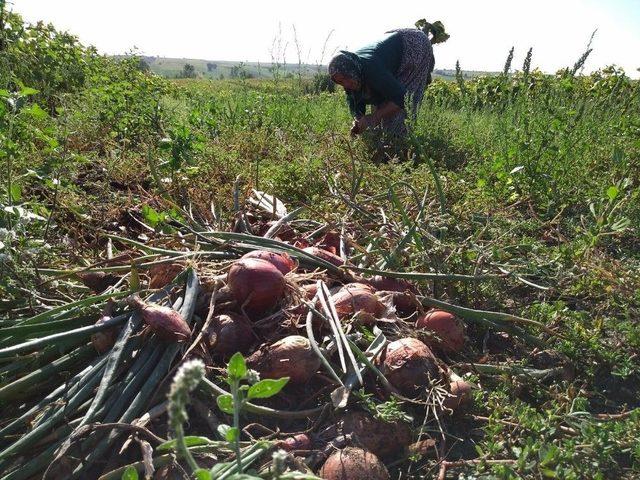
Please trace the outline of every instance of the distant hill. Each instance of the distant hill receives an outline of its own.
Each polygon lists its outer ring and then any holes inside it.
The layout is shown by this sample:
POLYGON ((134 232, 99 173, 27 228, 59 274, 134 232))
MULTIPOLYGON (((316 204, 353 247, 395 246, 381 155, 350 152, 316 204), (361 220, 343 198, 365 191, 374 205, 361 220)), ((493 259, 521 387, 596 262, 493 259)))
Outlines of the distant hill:
MULTIPOLYGON (((270 63, 229 61, 225 60, 210 60, 186 58, 176 58, 153 56, 141 56, 142 60, 147 63, 152 71, 157 74, 169 78, 181 78, 185 64, 193 65, 195 75, 200 78, 209 78, 213 79, 226 78, 272 78, 276 73, 284 77, 301 75, 303 77, 309 77, 319 72, 326 73, 326 65, 318 65, 290 63, 277 65, 270 63)), ((455 78, 455 69, 437 69, 433 72, 435 78, 451 79, 455 78)), ((469 78, 484 74, 494 74, 494 72, 470 71, 463 71, 464 77, 469 78)))

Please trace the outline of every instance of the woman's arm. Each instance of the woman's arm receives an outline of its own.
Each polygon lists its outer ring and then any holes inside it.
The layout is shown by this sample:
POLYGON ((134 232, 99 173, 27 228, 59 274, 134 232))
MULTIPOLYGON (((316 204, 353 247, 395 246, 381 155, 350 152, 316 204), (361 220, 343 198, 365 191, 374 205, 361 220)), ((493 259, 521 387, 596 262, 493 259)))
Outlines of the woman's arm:
POLYGON ((382 123, 382 121, 393 117, 403 110, 402 108, 392 101, 388 101, 375 108, 373 114, 365 115, 355 120, 351 130, 351 135, 361 133, 370 127, 372 127, 382 123))

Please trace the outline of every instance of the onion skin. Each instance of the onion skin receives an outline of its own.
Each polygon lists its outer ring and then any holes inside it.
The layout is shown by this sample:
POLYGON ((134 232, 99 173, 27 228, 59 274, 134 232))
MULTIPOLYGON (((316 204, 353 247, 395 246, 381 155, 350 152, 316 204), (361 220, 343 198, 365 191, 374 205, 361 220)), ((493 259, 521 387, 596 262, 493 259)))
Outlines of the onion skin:
POLYGON ((254 333, 250 321, 245 317, 241 315, 233 313, 226 313, 213 317, 212 322, 206 332, 206 340, 211 354, 226 358, 237 352, 246 353, 254 342, 254 333))
POLYGON ((83 284, 95 293, 101 293, 109 287, 117 284, 120 279, 121 278, 111 273, 99 272, 87 272, 76 274, 83 284))
POLYGON ((345 416, 342 422, 342 433, 351 435, 354 442, 379 457, 385 457, 400 452, 411 443, 412 436, 410 426, 406 423, 401 421, 390 423, 379 420, 364 412, 351 412, 345 416))
POLYGON ((398 292, 393 295, 393 303, 399 313, 406 316, 413 314, 417 309, 416 301, 411 295, 406 293, 408 291, 414 294, 419 293, 416 287, 406 280, 402 279, 379 276, 374 276, 366 282, 376 289, 382 291, 398 292))
POLYGON ((369 291, 369 292, 373 293, 377 290, 374 287, 368 284, 364 283, 353 282, 353 283, 344 284, 340 289, 339 291, 363 290, 369 291))
POLYGON ((344 260, 340 257, 330 252, 314 246, 303 248, 303 251, 316 256, 338 267, 344 265, 344 260))
POLYGON ((376 455, 360 448, 348 447, 334 452, 326 461, 319 472, 319 476, 326 480, 389 480, 389 474, 384 464, 380 461, 376 455))
POLYGON ((154 289, 159 289, 164 287, 168 284, 179 274, 186 268, 182 265, 177 263, 171 264, 163 264, 155 265, 147 272, 150 279, 149 284, 149 288, 154 289))
POLYGON ((132 307, 140 311, 144 322, 162 339, 175 342, 180 342, 188 340, 191 335, 190 328, 179 312, 168 307, 150 303, 146 303, 136 296, 129 300, 132 307))
POLYGON ((434 309, 419 317, 416 323, 416 328, 423 330, 430 331, 436 334, 439 339, 434 339, 433 346, 441 350, 446 353, 458 353, 463 350, 465 343, 465 330, 464 326, 459 319, 452 314, 441 310, 434 309))
POLYGON ((342 289, 337 293, 332 296, 338 316, 341 320, 352 316, 358 313, 358 317, 365 325, 371 325, 375 323, 376 319, 385 312, 386 308, 384 304, 369 290, 357 288, 351 289, 342 289))
POLYGON ((283 296, 285 288, 285 279, 281 272, 272 264, 265 260, 254 258, 236 260, 229 271, 227 278, 227 284, 240 307, 244 309, 248 316, 253 320, 261 318, 268 312, 272 310, 283 296))
POLYGON ((288 452, 292 451, 305 450, 307 451, 313 449, 313 442, 311 438, 306 433, 301 433, 284 439, 276 443, 276 448, 280 448, 288 452))
POLYGON ((383 373, 390 383, 401 392, 407 395, 414 395, 433 381, 439 378, 439 370, 435 357, 429 347, 419 340, 414 338, 404 338, 390 343, 383 352, 381 359, 383 373))
POLYGON ((323 237, 317 244, 317 248, 318 247, 329 252, 337 255, 340 251, 340 233, 333 231, 328 231, 323 237))
POLYGON ((255 258, 267 261, 273 265, 284 275, 294 270, 297 266, 294 260, 286 253, 279 253, 263 250, 254 250, 244 255, 241 259, 255 258))
POLYGON ((473 402, 472 391, 472 386, 467 381, 460 380, 450 382, 450 392, 452 396, 446 397, 443 403, 444 407, 455 412, 458 409, 470 406, 473 402))
POLYGON ((299 335, 293 335, 284 338, 269 346, 263 347, 250 356, 246 362, 249 367, 259 372, 262 378, 278 379, 284 377, 289 377, 289 384, 305 384, 314 376, 320 365, 320 360, 312 349, 308 339, 299 335))
MULTIPOLYGON (((117 327, 113 327, 108 329, 97 332, 91 335, 91 340, 92 344, 98 353, 103 354, 110 350, 116 342, 118 335, 117 327)), ((100 325, 111 319, 113 314, 113 307, 114 305, 110 300, 105 307, 101 317, 96 321, 95 325, 100 325)))

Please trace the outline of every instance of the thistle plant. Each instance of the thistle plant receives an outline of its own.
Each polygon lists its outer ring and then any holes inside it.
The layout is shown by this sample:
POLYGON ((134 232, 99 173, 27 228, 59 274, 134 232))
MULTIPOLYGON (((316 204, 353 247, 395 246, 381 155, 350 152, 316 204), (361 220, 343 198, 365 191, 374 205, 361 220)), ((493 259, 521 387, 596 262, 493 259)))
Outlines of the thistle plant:
POLYGON ((185 442, 183 424, 188 420, 188 416, 186 408, 189 398, 189 394, 196 388, 205 375, 205 368, 203 362, 199 360, 193 360, 185 363, 181 366, 173 380, 168 398, 169 402, 168 412, 170 425, 175 434, 177 443, 176 445, 179 455, 185 458, 193 472, 196 472, 199 468, 193 457, 189 451, 185 442))

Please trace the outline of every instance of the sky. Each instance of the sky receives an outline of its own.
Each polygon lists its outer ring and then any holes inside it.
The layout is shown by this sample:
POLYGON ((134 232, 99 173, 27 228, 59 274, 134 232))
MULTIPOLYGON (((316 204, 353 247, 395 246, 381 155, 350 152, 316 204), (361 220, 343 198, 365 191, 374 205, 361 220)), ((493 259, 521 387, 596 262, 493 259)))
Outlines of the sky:
POLYGON ((516 0, 366 1, 326 0, 311 2, 300 0, 265 1, 163 0, 9 0, 12 8, 30 22, 43 20, 78 36, 83 43, 94 45, 104 54, 121 54, 135 50, 144 55, 221 60, 270 62, 275 58, 296 64, 299 55, 303 63, 326 63, 337 49, 356 49, 376 39, 387 30, 412 26, 420 18, 442 21, 451 37, 448 42, 435 46, 436 68, 453 68, 458 59, 463 70, 502 71, 510 47, 515 46, 514 68, 520 68, 529 47, 533 47, 533 66, 549 73, 573 64, 585 50, 592 32, 597 29, 592 46, 594 50, 584 69, 589 71, 613 64, 623 67, 631 75, 638 78, 640 63, 640 0, 548 0, 526 1, 516 0))

